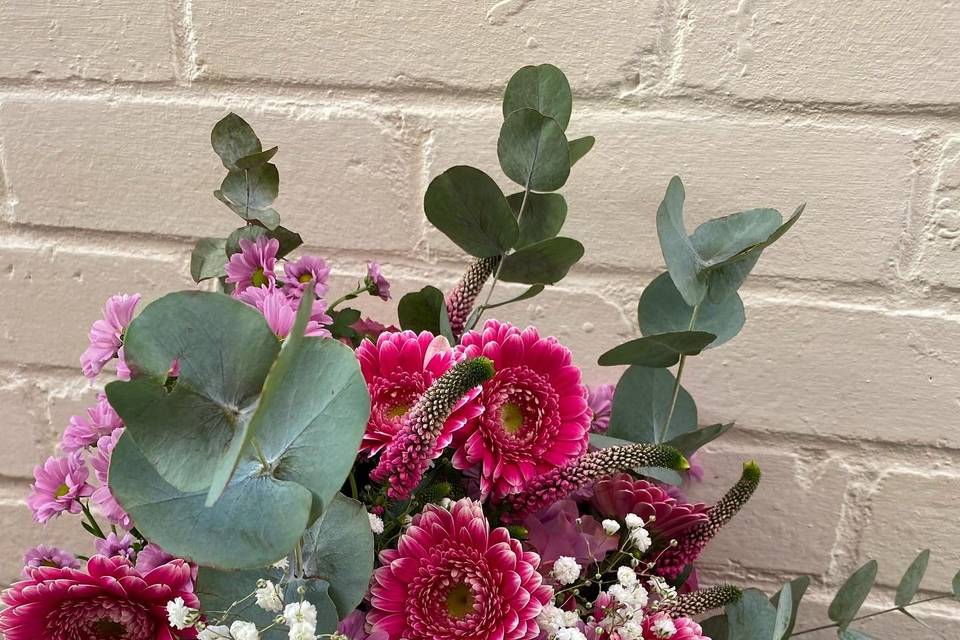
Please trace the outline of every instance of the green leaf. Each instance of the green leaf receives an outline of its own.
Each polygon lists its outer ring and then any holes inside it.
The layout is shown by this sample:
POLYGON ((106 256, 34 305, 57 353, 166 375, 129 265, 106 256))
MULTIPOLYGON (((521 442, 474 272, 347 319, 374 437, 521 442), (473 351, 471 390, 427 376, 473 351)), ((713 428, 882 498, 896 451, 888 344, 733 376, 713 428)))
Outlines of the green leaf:
POLYGON ((700 622, 704 635, 714 640, 729 640, 728 625, 729 627, 727 616, 723 614, 713 616, 700 622))
POLYGON ((696 250, 687 235, 683 220, 683 206, 685 195, 683 184, 679 176, 674 176, 670 181, 664 197, 658 209, 656 219, 660 247, 672 280, 688 306, 693 307, 703 300, 707 292, 706 280, 699 276, 700 261, 696 250))
POLYGON ((589 440, 590 445, 600 449, 607 448, 624 446, 628 446, 636 442, 598 433, 590 433, 589 440))
POLYGON ((440 306, 438 314, 438 326, 439 334, 447 339, 448 343, 452 345, 457 343, 457 340, 454 338, 448 312, 445 303, 440 306))
POLYGON ((268 162, 275 156, 278 151, 278 147, 275 146, 270 149, 241 158, 234 163, 239 170, 252 169, 268 162))
POLYGON ((873 640, 873 637, 861 631, 847 628, 838 632, 838 636, 840 640, 873 640))
POLYGON ((955 599, 960 600, 960 570, 955 575, 952 581, 952 593, 955 599))
POLYGON ((595 144, 595 139, 592 135, 569 141, 570 162, 571 167, 590 151, 595 144))
POLYGON ((908 605, 912 600, 919 588, 929 562, 930 554, 930 549, 922 550, 913 561, 903 576, 898 586, 895 599, 896 606, 901 607, 908 605))
POLYGON ((247 221, 256 220, 269 229, 275 228, 279 223, 279 214, 270 206, 279 194, 279 174, 275 165, 267 163, 250 169, 230 172, 224 179, 219 190, 213 194, 239 216, 247 221))
POLYGON ((207 279, 226 276, 225 265, 228 259, 225 252, 226 240, 217 238, 200 238, 192 251, 190 269, 193 280, 198 283, 207 279))
POLYGON ((555 191, 564 185, 570 172, 570 154, 567 140, 562 128, 557 121, 531 109, 520 109, 507 116, 501 128, 498 143, 498 155, 503 173, 512 180, 529 190, 540 191, 555 191))
POLYGON ((874 584, 876 578, 878 567, 876 560, 871 560, 862 566, 848 578, 839 590, 830 605, 828 611, 828 615, 831 620, 838 623, 840 630, 846 629, 853 619, 868 596, 874 584))
POLYGON ((226 117, 217 122, 211 133, 211 145, 220 158, 225 168, 231 171, 238 170, 237 161, 245 157, 260 153, 262 149, 261 142, 248 123, 239 116, 230 112, 226 117))
POLYGON ((766 595, 755 589, 748 589, 743 591, 741 601, 726 606, 726 615, 728 620, 730 640, 759 640, 773 637, 777 619, 777 609, 771 604, 766 595))
POLYGON ((777 595, 778 599, 776 606, 776 615, 773 633, 772 640, 786 640, 789 636, 793 618, 793 597, 791 584, 787 583, 781 589, 777 595))
POLYGON ((638 305, 638 315, 641 332, 646 336, 695 329, 715 334, 716 339, 705 348, 714 348, 735 337, 741 330, 745 322, 744 307, 739 295, 735 294, 726 298, 720 302, 714 302, 707 297, 700 304, 695 324, 691 326, 693 308, 687 304, 675 285, 669 273, 663 273, 644 289, 638 305))
POLYGON ((289 230, 282 226, 269 230, 263 227, 255 225, 248 225, 234 230, 226 240, 226 254, 230 256, 240 251, 239 240, 243 239, 254 240, 257 236, 265 235, 270 238, 277 239, 279 243, 278 259, 284 257, 302 245, 302 239, 300 235, 289 230))
POLYGON ((567 203, 562 195, 554 193, 540 193, 528 192, 527 197, 527 203, 523 205, 524 192, 520 192, 510 195, 507 199, 515 215, 519 214, 522 205, 523 215, 519 220, 519 237, 514 248, 519 249, 556 236, 563 226, 567 213, 567 203))
MULTIPOLYGON (((791 637, 797 618, 800 603, 810 584, 810 578, 807 576, 801 576, 788 583, 785 587, 789 586, 791 597, 790 615, 785 635, 781 635, 780 638, 787 638, 791 637)), ((771 598, 772 605, 778 608, 778 616, 780 609, 780 604, 781 590, 771 598)))
POLYGON ((726 424, 715 424, 693 430, 688 433, 682 434, 671 439, 666 443, 681 451, 684 455, 688 457, 702 447, 716 439, 731 429, 735 423, 728 423, 726 424))
POLYGON ((398 317, 402 329, 416 332, 427 331, 440 336, 440 328, 439 321, 441 310, 446 310, 444 295, 440 290, 432 286, 426 286, 418 292, 412 292, 403 296, 398 305, 398 317))
POLYGON ((520 295, 510 299, 486 305, 482 305, 483 310, 487 310, 503 306, 535 297, 545 290, 545 286, 541 284, 537 284, 530 287, 520 295))
POLYGON ((669 367, 677 363, 682 355, 697 355, 717 337, 713 334, 701 331, 679 331, 638 338, 619 345, 601 355, 598 362, 601 366, 628 365, 639 365, 647 367, 669 367))
POLYGON ((341 618, 346 616, 358 606, 367 590, 373 569, 374 551, 374 538, 367 513, 362 504, 338 493, 325 515, 306 531, 303 548, 305 576, 326 580, 330 585, 329 593, 336 606, 341 618))
POLYGON ((463 250, 476 257, 489 257, 502 254, 512 248, 518 240, 519 230, 515 217, 504 195, 494 180, 478 169, 467 166, 455 166, 433 179, 426 192, 424 199, 424 210, 429 221, 463 250))
POLYGON ((668 429, 663 429, 670 407, 675 379, 669 370, 630 366, 618 382, 614 396, 610 423, 606 436, 634 442, 662 443, 677 436, 697 429, 697 408, 690 394, 681 386, 678 391, 676 406, 668 429), (656 434, 660 434, 659 442, 656 434))
POLYGON ((580 260, 584 253, 583 245, 575 240, 563 237, 554 237, 525 247, 505 256, 500 267, 499 276, 502 281, 526 284, 555 284, 566 276, 570 268, 580 260))
POLYGON ((673 486, 681 486, 684 480, 680 473, 671 469, 656 467, 640 467, 633 470, 642 475, 651 478, 665 484, 673 486))
POLYGON ((518 109, 532 109, 557 121, 563 130, 567 128, 572 110, 572 94, 568 80, 561 70, 549 63, 536 66, 524 66, 511 77, 504 94, 502 111, 505 118, 518 109))

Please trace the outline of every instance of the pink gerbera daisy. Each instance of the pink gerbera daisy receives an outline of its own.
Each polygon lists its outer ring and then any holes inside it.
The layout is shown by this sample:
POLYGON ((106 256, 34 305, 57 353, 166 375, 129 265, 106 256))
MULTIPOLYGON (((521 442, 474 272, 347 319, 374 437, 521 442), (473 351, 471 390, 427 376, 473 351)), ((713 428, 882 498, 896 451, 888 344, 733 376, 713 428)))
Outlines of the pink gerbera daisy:
POLYGON ((105 638, 122 638, 126 640, 171 640, 197 637, 194 630, 174 631, 167 621, 166 604, 177 597, 182 598, 186 606, 196 608, 200 605, 194 593, 190 567, 183 560, 175 560, 145 574, 138 573, 129 562, 121 557, 109 558, 97 555, 89 560, 85 571, 69 568, 40 567, 31 570, 29 579, 13 584, 2 596, 2 602, 7 606, 0 614, 0 629, 8 640, 71 640, 105 638))
MULTIPOLYGON (((400 331, 380 334, 375 343, 368 340, 362 342, 356 352, 371 399, 371 413, 360 449, 370 456, 376 455, 391 442, 401 427, 405 416, 427 389, 455 363, 454 352, 444 337, 435 337, 429 332, 400 331)), ((442 447, 449 443, 450 436, 483 410, 475 400, 476 392, 462 398, 444 424, 442 447)))
POLYGON ((302 295, 308 283, 314 282, 314 295, 322 298, 328 290, 327 282, 331 269, 322 257, 311 255, 304 255, 294 262, 284 262, 284 269, 285 276, 283 287, 286 293, 294 298, 299 299, 302 295))
POLYGON ((68 568, 79 569, 81 565, 78 559, 72 554, 56 547, 43 545, 42 544, 28 550, 24 555, 23 561, 24 565, 23 572, 24 577, 29 578, 31 570, 42 566, 60 568, 68 568))
POLYGON ((465 334, 456 351, 464 357, 486 356, 493 361, 497 374, 482 387, 481 399, 485 412, 456 434, 454 464, 459 470, 481 465, 481 493, 499 498, 519 491, 531 479, 582 455, 587 450, 591 415, 586 402, 587 392, 581 381, 581 371, 572 364, 572 353, 551 337, 542 338, 533 326, 522 330, 504 322, 488 319, 481 332, 471 331, 465 334))
POLYGON ((78 451, 63 457, 51 457, 42 465, 38 465, 34 470, 35 482, 26 502, 31 509, 37 522, 45 523, 64 511, 75 514, 81 511, 80 499, 91 496, 94 488, 86 482, 90 473, 78 451))
POLYGON ((225 268, 227 275, 226 282, 235 284, 237 293, 242 292, 249 287, 260 287, 273 286, 277 280, 274 271, 276 260, 276 256, 279 250, 279 240, 270 238, 265 235, 261 235, 253 240, 243 239, 239 241, 240 251, 232 255, 225 268))
POLYGON ((124 430, 120 428, 113 431, 110 435, 101 437, 98 441, 95 453, 90 457, 90 463, 100 484, 92 493, 91 500, 95 503, 106 518, 112 522, 128 529, 133 526, 131 519, 113 495, 108 485, 109 469, 112 452, 124 430))
POLYGON ((114 429, 124 426, 119 416, 110 405, 104 392, 97 395, 97 404, 86 410, 87 416, 76 415, 70 418, 69 424, 64 432, 61 444, 63 450, 70 453, 96 444, 100 437, 111 434, 114 429))
MULTIPOLYGON (((262 288, 249 287, 237 296, 240 300, 258 309, 264 316, 272 331, 280 338, 285 338, 290 332, 294 324, 299 300, 291 297, 282 290, 271 286, 262 288)), ((331 337, 330 332, 324 326, 332 323, 332 318, 326 314, 326 302, 322 300, 314 300, 312 314, 306 328, 305 335, 319 337, 331 337)))
POLYGON ((622 521, 627 514, 636 514, 647 523, 653 517, 654 521, 647 526, 654 539, 655 543, 668 545, 671 539, 678 539, 683 532, 708 520, 708 505, 701 503, 689 503, 677 500, 664 489, 654 483, 639 479, 634 479, 629 474, 621 473, 595 483, 592 504, 603 517, 622 521))
POLYGON ((141 298, 140 294, 122 294, 110 297, 103 308, 103 318, 95 321, 89 332, 89 345, 81 357, 81 366, 84 375, 89 378, 94 378, 108 361, 115 357, 122 344, 123 333, 132 321, 134 310, 141 298))
POLYGON ((672 619, 666 613, 659 613, 645 617, 643 621, 643 640, 663 640, 667 637, 671 640, 712 640, 704 635, 701 626, 692 619, 685 617, 672 619))
POLYGON ((535 553, 524 551, 517 540, 512 539, 505 528, 491 529, 480 504, 469 499, 463 499, 454 504, 451 511, 429 504, 401 537, 396 549, 387 549, 380 553, 381 567, 375 572, 370 591, 371 610, 367 618, 374 633, 381 632, 390 640, 459 640, 466 638, 494 638, 506 640, 528 640, 540 634, 535 618, 553 596, 552 589, 544 585, 537 569, 539 558, 535 553))

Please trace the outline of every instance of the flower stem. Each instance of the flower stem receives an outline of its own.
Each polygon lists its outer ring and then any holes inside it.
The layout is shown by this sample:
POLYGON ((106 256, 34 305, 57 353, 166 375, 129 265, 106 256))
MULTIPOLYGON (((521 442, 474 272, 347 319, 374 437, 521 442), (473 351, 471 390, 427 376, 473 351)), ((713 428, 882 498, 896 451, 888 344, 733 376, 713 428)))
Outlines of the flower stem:
MULTIPOLYGON (((655 434, 655 443, 661 444, 669 431, 669 427, 674 413, 680 388, 680 384, 684 369, 686 360, 686 354, 681 354, 673 388, 670 406, 667 417, 661 432, 655 434)), ((697 320, 700 308, 700 302, 693 307, 692 315, 688 325, 687 331, 693 331, 697 320)))
POLYGON ((328 313, 334 310, 335 307, 344 302, 355 299, 368 290, 366 286, 362 286, 357 289, 342 296, 330 304, 327 309, 328 313))
POLYGON ((94 534, 103 539, 106 539, 106 536, 90 510, 88 504, 80 501, 81 508, 86 520, 94 534))
MULTIPOLYGON (((902 609, 920 604, 953 597, 950 595, 945 594, 915 601, 907 604, 902 607, 893 607, 853 618, 851 622, 859 621, 885 614, 899 611, 902 609)), ((818 631, 839 627, 839 623, 833 623, 812 628, 794 632, 791 637, 808 634, 818 631)))

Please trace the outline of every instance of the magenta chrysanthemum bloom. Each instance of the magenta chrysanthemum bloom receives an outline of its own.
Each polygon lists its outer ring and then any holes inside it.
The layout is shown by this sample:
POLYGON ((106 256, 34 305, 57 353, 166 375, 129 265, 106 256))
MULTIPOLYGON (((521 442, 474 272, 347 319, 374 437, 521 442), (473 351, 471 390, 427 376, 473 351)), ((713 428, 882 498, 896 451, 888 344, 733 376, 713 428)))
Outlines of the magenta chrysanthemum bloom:
MULTIPOLYGON (((242 301, 254 307, 263 314, 272 331, 280 338, 285 338, 290 332, 294 324, 299 301, 287 295, 283 290, 272 287, 257 288, 249 287, 236 297, 242 301)), ((326 302, 322 300, 314 300, 312 314, 305 331, 305 335, 317 337, 331 337, 330 332, 324 326, 332 323, 332 318, 326 314, 326 302)))
MULTIPOLYGON (((429 332, 400 331, 380 334, 375 343, 366 340, 361 343, 356 352, 371 399, 371 413, 361 445, 360 450, 370 456, 376 455, 391 442, 401 427, 405 416, 427 389, 455 363, 454 352, 444 337, 435 337, 429 332)), ((481 412, 482 408, 475 400, 475 393, 462 397, 445 423, 441 443, 444 447, 449 444, 452 434, 481 412)))
POLYGON ((104 392, 97 395, 97 404, 86 410, 87 416, 76 415, 71 417, 68 426, 64 432, 61 443, 61 448, 66 452, 71 453, 95 445, 100 437, 111 434, 113 430, 124 426, 122 420, 110 405, 104 392))
POLYGON ((390 300, 390 284, 382 274, 380 264, 374 261, 368 262, 365 284, 369 293, 379 297, 385 301, 390 300))
POLYGON ((103 308, 103 318, 95 321, 89 332, 89 345, 81 357, 81 366, 84 375, 89 378, 94 378, 108 361, 115 357, 122 344, 123 333, 132 320, 135 308, 141 298, 140 294, 121 294, 110 297, 103 308))
POLYGON ((279 240, 269 238, 264 234, 252 240, 244 239, 239 240, 240 251, 232 255, 225 267, 227 276, 226 282, 236 284, 235 292, 239 293, 250 287, 260 287, 275 286, 276 278, 274 271, 279 245, 279 240))
POLYGON ((304 255, 295 262, 284 262, 284 269, 285 276, 283 286, 285 292, 290 296, 296 299, 301 298, 308 283, 314 282, 314 294, 318 297, 323 297, 328 289, 327 281, 331 270, 326 261, 322 257, 311 255, 304 255))
POLYGON ((58 568, 68 568, 79 569, 81 565, 78 559, 72 554, 66 551, 53 546, 47 546, 42 544, 28 550, 24 555, 23 561, 24 565, 23 572, 24 577, 29 578, 31 570, 42 566, 58 568))
POLYGON ((593 387, 589 387, 588 396, 588 403, 591 413, 590 431, 594 433, 605 433, 609 427, 609 423, 612 412, 612 403, 615 390, 615 386, 608 384, 602 384, 593 387))
POLYGON ((369 633, 367 629, 366 617, 362 611, 354 610, 338 624, 337 633, 348 640, 390 640, 389 636, 384 632, 379 632, 369 633))
POLYGON ((123 432, 122 428, 114 430, 109 436, 102 437, 98 440, 96 450, 90 459, 90 464, 100 485, 92 492, 91 499, 99 508, 105 517, 112 522, 128 529, 134 526, 129 516, 114 497, 108 485, 109 466, 113 450, 123 432))
POLYGON ((181 560, 175 560, 146 574, 138 573, 129 562, 121 558, 107 558, 99 555, 90 558, 85 571, 68 568, 41 567, 31 570, 29 579, 16 583, 3 593, 2 602, 8 607, 0 612, 0 629, 8 640, 67 640, 119 638, 126 640, 172 640, 197 637, 194 630, 174 631, 169 625, 165 608, 168 601, 181 597, 187 606, 196 608, 200 605, 194 593, 190 567, 181 560))
POLYGON ((367 618, 374 632, 383 632, 391 640, 462 640, 466 638, 486 638, 508 640, 529 640, 540 634, 535 618, 553 596, 553 590, 544 585, 537 569, 540 559, 535 553, 524 551, 517 540, 511 539, 505 527, 491 530, 479 502, 463 499, 454 504, 451 511, 429 504, 399 540, 397 548, 384 550, 380 555, 382 566, 375 572, 370 591, 371 610, 367 618))
POLYGON ((81 511, 80 498, 89 497, 93 492, 93 487, 87 483, 89 471, 78 451, 63 457, 51 457, 42 465, 36 465, 34 472, 35 482, 26 502, 33 512, 36 521, 44 524, 64 511, 75 514, 81 511))
POLYGON ((95 539, 94 544, 97 554, 107 557, 112 557, 119 556, 134 563, 136 556, 136 552, 134 546, 134 538, 128 533, 124 533, 121 537, 111 531, 105 539, 99 538, 95 539))
POLYGON ((700 625, 690 618, 683 617, 672 619, 666 614, 662 613, 647 616, 643 621, 643 640, 664 640, 664 635, 657 633, 657 622, 670 620, 669 624, 675 629, 673 635, 668 636, 670 640, 712 640, 707 636, 703 635, 703 631, 700 625))
POLYGON ((153 543, 149 543, 137 554, 136 561, 136 568, 140 573, 144 573, 163 565, 174 559, 172 555, 168 553, 159 546, 153 543))
POLYGON ((646 527, 654 539, 655 545, 668 545, 671 539, 677 539, 687 530, 708 520, 707 512, 709 507, 702 503, 687 503, 679 501, 658 485, 647 481, 633 478, 627 474, 618 474, 595 484, 592 504, 603 517, 622 521, 626 515, 631 513, 640 516, 646 523, 653 515, 656 519, 646 527))
POLYGON ((454 464, 459 470, 481 465, 481 493, 499 498, 517 492, 533 478, 565 464, 586 452, 589 438, 590 414, 579 368, 573 365, 571 352, 551 337, 542 338, 534 326, 521 330, 505 322, 488 319, 481 332, 467 331, 456 351, 464 357, 486 356, 493 361, 496 371, 495 377, 484 385, 480 396, 485 412, 456 434, 454 464))

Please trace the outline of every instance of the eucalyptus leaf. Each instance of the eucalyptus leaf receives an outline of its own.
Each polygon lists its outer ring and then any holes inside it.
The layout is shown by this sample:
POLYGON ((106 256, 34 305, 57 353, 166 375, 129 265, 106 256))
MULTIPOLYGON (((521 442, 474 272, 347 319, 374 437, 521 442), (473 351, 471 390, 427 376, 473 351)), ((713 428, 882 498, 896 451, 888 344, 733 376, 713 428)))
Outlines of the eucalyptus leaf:
POLYGON ((638 305, 639 326, 644 335, 651 336, 658 334, 696 329, 714 334, 717 338, 704 348, 714 348, 735 337, 741 330, 745 322, 744 307, 739 295, 735 293, 720 302, 714 302, 707 297, 701 302, 695 322, 691 322, 694 309, 688 305, 676 287, 669 273, 663 273, 644 289, 638 305))
POLYGON ((519 249, 556 236, 563 226, 567 213, 567 203, 562 195, 554 193, 539 193, 531 192, 527 193, 527 199, 524 205, 524 191, 510 195, 507 199, 515 215, 518 215, 522 205, 524 214, 518 219, 519 229, 519 237, 514 248, 519 249))
POLYGON ((729 640, 728 621, 726 614, 722 614, 713 616, 702 621, 700 623, 704 635, 714 640, 729 640))
POLYGON ((463 250, 476 257, 490 257, 503 254, 514 246, 519 236, 519 230, 514 214, 500 188, 492 178, 478 169, 467 166, 454 166, 435 178, 428 187, 424 199, 424 210, 429 221, 463 250))
POLYGON ((270 230, 263 227, 252 224, 234 230, 226 240, 226 254, 230 256, 240 251, 239 241, 243 239, 252 240, 262 235, 278 240, 279 248, 277 255, 278 259, 284 257, 302 245, 303 241, 300 235, 282 226, 278 226, 274 229, 270 230))
POLYGON ((226 240, 217 238, 201 238, 197 242, 191 254, 191 260, 190 269, 193 280, 198 283, 207 279, 222 277, 226 275, 225 266, 228 259, 225 252, 226 240))
POLYGON ((589 437, 589 442, 591 446, 601 449, 624 446, 635 444, 634 441, 628 440, 599 433, 591 433, 589 437))
POLYGON ((509 304, 525 300, 530 299, 538 295, 545 290, 545 286, 541 284, 538 284, 531 286, 521 294, 513 298, 481 306, 485 310, 497 308, 509 304))
POLYGON ((503 257, 498 276, 502 281, 526 284, 555 284, 566 276, 570 268, 580 260, 584 253, 583 245, 575 240, 563 237, 554 237, 522 248, 503 257))
POLYGON ((729 423, 725 424, 715 424, 693 430, 675 437, 665 443, 679 450, 688 458, 692 454, 705 445, 723 435, 733 427, 735 423, 729 423))
POLYGON ((848 628, 839 631, 838 636, 839 640, 874 640, 873 636, 868 635, 864 632, 848 628))
POLYGON ((680 473, 671 469, 656 467, 640 467, 633 470, 641 475, 656 480, 665 484, 678 487, 682 485, 684 480, 680 473))
POLYGON ((668 428, 663 429, 669 412, 675 379, 669 370, 636 366, 630 366, 618 382, 615 392, 607 437, 618 438, 632 442, 661 443, 697 429, 697 409, 692 397, 682 386, 678 390, 676 405, 668 428))
POLYGON ((919 589, 922 580, 928 565, 931 551, 927 549, 920 552, 919 554, 913 561, 903 576, 898 586, 895 599, 896 606, 903 607, 909 604, 919 589))
POLYGON ((743 591, 742 598, 738 602, 726 605, 726 615, 728 620, 729 634, 729 640, 760 640, 773 637, 777 619, 777 610, 763 593, 755 589, 748 589, 743 591))
POLYGON ((701 260, 701 270, 718 266, 764 241, 782 225, 782 216, 776 209, 758 208, 708 220, 696 228, 690 239, 701 260))
POLYGON ((502 111, 505 118, 517 110, 525 108, 532 109, 557 121, 561 128, 566 129, 572 112, 572 94, 568 80, 561 70, 551 64, 543 64, 536 66, 524 66, 515 73, 509 81, 504 94, 502 111))
POLYGON ((279 224, 279 214, 270 207, 279 194, 279 174, 275 165, 267 163, 249 169, 231 172, 224 178, 219 191, 214 192, 214 195, 245 221, 257 220, 270 230, 279 224))
POLYGON ((498 156, 502 170, 507 177, 529 190, 540 191, 555 191, 565 184, 570 172, 570 154, 567 140, 560 123, 532 109, 524 108, 512 112, 505 120, 501 128, 498 143, 498 156))
POLYGON ((235 164, 238 170, 252 169, 268 162, 275 156, 278 151, 278 147, 276 146, 264 151, 246 156, 237 160, 235 164))
POLYGON ((237 215, 248 222, 261 225, 265 228, 270 229, 276 228, 279 223, 280 219, 279 213, 274 209, 269 207, 262 209, 257 209, 237 204, 233 202, 225 196, 222 190, 215 190, 212 195, 237 215))
POLYGON ((960 570, 954 576, 952 582, 952 593, 955 599, 960 600, 960 570))
POLYGON ((601 355, 598 362, 601 366, 628 365, 639 365, 647 367, 669 367, 677 363, 682 355, 697 355, 717 337, 713 334, 701 331, 679 331, 675 332, 648 336, 632 340, 617 346, 601 355))
MULTIPOLYGON (((790 638, 795 626, 801 601, 807 590, 810 584, 810 578, 807 576, 801 576, 788 583, 791 595, 791 602, 789 623, 786 628, 786 634, 779 637, 790 638)), ((771 598, 771 602, 780 612, 780 601, 782 590, 771 598)))
POLYGON ((584 137, 569 141, 569 145, 570 161, 571 167, 590 151, 594 147, 596 139, 592 136, 584 137))
POLYGON ((682 181, 678 176, 674 176, 670 181, 664 197, 657 211, 656 220, 660 247, 673 282, 688 306, 693 307, 700 303, 707 294, 706 280, 700 277, 700 259, 686 231, 683 219, 683 208, 685 193, 682 181))
POLYGON ((841 631, 847 628, 857 614, 860 608, 868 596, 874 584, 877 575, 878 565, 876 560, 871 560, 862 566, 849 577, 837 592, 828 609, 828 615, 830 619, 838 624, 841 631))
POLYGON ((776 605, 776 615, 773 633, 772 640, 785 640, 789 637, 792 626, 794 613, 792 585, 787 582, 778 593, 778 601, 776 605))
POLYGON ((439 321, 441 310, 445 313, 446 309, 444 295, 440 290, 432 286, 426 286, 418 292, 412 292, 403 296, 398 305, 398 318, 402 329, 417 332, 428 331, 436 335, 440 335, 440 325, 439 321))
POLYGON ((247 122, 234 113, 230 113, 216 123, 211 133, 211 145, 220 158, 225 168, 231 171, 237 170, 237 161, 245 157, 260 153, 262 149, 261 142, 247 122))

